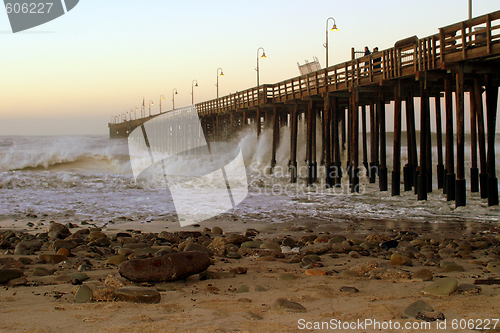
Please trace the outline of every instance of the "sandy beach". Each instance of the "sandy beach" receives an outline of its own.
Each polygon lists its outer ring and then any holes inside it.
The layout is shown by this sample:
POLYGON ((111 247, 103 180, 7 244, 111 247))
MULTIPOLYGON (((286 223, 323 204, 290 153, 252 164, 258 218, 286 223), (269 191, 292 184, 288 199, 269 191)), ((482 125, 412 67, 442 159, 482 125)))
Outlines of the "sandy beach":
POLYGON ((165 221, 152 221, 144 231, 144 223, 133 229, 133 223, 108 226, 100 231, 92 225, 82 225, 67 229, 63 225, 31 218, 32 227, 27 226, 28 220, 13 221, 15 229, 1 227, 0 232, 2 243, 1 267, 16 267, 23 275, 4 284, 0 292, 0 332, 299 332, 328 331, 351 332, 436 332, 438 323, 442 324, 440 331, 477 332, 487 328, 485 320, 490 319, 489 333, 499 315, 497 307, 498 284, 473 284, 477 280, 496 278, 499 274, 491 263, 498 260, 499 230, 484 223, 451 223, 438 229, 430 223, 384 220, 346 221, 332 225, 325 225, 311 219, 277 224, 237 221, 225 218, 195 227, 181 229, 170 223, 167 230, 165 221), (153 283, 134 283, 120 276, 118 265, 108 263, 123 246, 138 258, 155 257, 160 236, 171 237, 169 247, 173 253, 180 251, 190 242, 207 244, 211 264, 207 270, 173 282, 153 283), (67 240, 81 239, 66 258, 58 263, 46 263, 40 255, 56 253, 53 243, 63 240, 58 237, 51 239, 46 232, 55 227, 70 231, 67 240), (124 286, 140 286, 159 291, 160 303, 150 304, 116 300, 112 290, 124 286), (423 301, 432 307, 427 320, 442 314, 446 321, 428 321, 401 317, 404 310, 415 301, 423 301), (432 284, 447 278, 455 279, 458 285, 449 294, 437 295, 423 291, 432 284), (42 247, 28 255, 12 254, 21 250, 16 244, 29 239, 44 239, 42 247), (82 303, 75 301, 75 293, 83 284, 93 291, 93 297, 82 303), (211 244, 218 238, 245 241, 239 244, 226 244, 216 252, 211 244), (111 246, 89 245, 90 235, 97 235, 110 241, 111 246), (75 280, 68 275, 80 272, 89 276, 83 281, 75 280), (47 276, 34 275, 35 267, 48 270, 47 276), (474 329, 464 328, 464 320, 474 320, 474 329), (247 246, 261 241, 268 249, 247 246), (186 237, 186 229, 194 232, 190 238, 186 237), (430 275, 422 274, 421 269, 427 270, 430 275), (354 325, 346 328, 344 322, 354 325))

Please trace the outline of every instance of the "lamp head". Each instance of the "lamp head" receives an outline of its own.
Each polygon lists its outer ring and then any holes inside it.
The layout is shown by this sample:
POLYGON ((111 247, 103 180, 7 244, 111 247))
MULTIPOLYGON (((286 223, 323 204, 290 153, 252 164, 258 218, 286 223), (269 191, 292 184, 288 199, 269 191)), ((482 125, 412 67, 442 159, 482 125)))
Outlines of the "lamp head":
POLYGON ((338 29, 336 25, 337 24, 334 24, 331 29, 331 31, 338 31, 338 29))
POLYGON ((178 94, 177 90, 176 92, 175 90, 175 94, 178 94))
POLYGON ((261 57, 262 58, 267 58, 265 53, 264 51, 261 57))
POLYGON ((196 81, 195 86, 196 87, 198 87, 198 83, 196 81))
POLYGON ((224 76, 224 74, 221 70, 220 76, 224 76))

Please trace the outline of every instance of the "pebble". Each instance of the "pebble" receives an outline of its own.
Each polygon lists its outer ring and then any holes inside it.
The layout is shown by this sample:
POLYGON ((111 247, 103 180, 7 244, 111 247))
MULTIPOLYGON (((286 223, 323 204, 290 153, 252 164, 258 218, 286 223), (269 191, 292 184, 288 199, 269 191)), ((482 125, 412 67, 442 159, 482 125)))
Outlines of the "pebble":
POLYGON ((58 252, 55 254, 60 255, 62 255, 67 257, 70 256, 70 251, 68 249, 64 248, 60 248, 60 249, 56 251, 58 252))
POLYGON ((429 281, 433 279, 433 274, 427 269, 424 268, 419 270, 412 275, 412 279, 419 279, 425 281, 429 281))
POLYGON ((357 288, 348 286, 344 286, 340 288, 340 291, 343 292, 353 293, 357 293, 360 291, 357 288))
POLYGON ((265 249, 275 250, 281 252, 281 248, 278 244, 270 242, 265 242, 260 245, 260 248, 265 249))
POLYGON ((434 310, 431 305, 421 300, 419 300, 411 304, 404 310, 403 311, 401 317, 404 319, 411 318, 415 318, 418 313, 424 311, 434 311, 434 310))
POLYGON ((104 262, 109 265, 113 265, 117 266, 121 264, 122 262, 127 261, 127 257, 126 257, 122 255, 115 255, 110 257, 104 262))
POLYGON ((47 263, 56 263, 56 264, 67 260, 67 257, 63 255, 55 254, 42 254, 38 256, 38 259, 46 262, 47 263))
POLYGON ((198 251, 207 253, 210 257, 211 253, 205 246, 195 243, 188 243, 183 250, 184 251, 188 252, 189 251, 198 251))
POLYGON ((424 289, 424 292, 427 293, 434 295, 449 295, 457 290, 458 284, 457 280, 453 278, 443 278, 436 281, 428 286, 424 289))
POLYGON ((477 295, 481 293, 482 292, 482 288, 481 287, 477 285, 467 284, 460 284, 457 288, 457 293, 467 295, 477 295))
POLYGON ((51 275, 54 273, 55 269, 50 269, 43 267, 35 267, 33 270, 33 275, 36 276, 46 276, 51 275))
POLYGON ((89 277, 86 273, 78 272, 74 272, 67 275, 69 276, 73 279, 75 279, 83 282, 84 281, 85 281, 90 278, 89 277))
POLYGON ((22 272, 20 269, 12 268, 0 268, 0 284, 2 284, 14 279, 21 277, 23 273, 22 272))
POLYGON ((319 255, 327 252, 331 250, 331 245, 328 243, 320 243, 308 246, 304 246, 299 252, 307 255, 308 254, 315 254, 319 255))
POLYGON ((159 303, 161 300, 161 294, 155 289, 144 287, 130 286, 126 286, 128 287, 123 287, 119 288, 114 291, 114 295, 115 299, 128 302, 141 303, 148 303, 146 304, 159 303))
POLYGON ((184 252, 174 253, 159 257, 144 259, 135 259, 123 262, 119 265, 119 271, 120 275, 133 282, 163 282, 179 280, 204 271, 210 266, 210 259, 208 254, 203 252, 194 251, 192 252, 184 252))
POLYGON ((288 299, 282 298, 278 298, 272 305, 273 308, 279 310, 284 310, 290 312, 300 312, 302 313, 307 311, 306 308, 299 303, 287 300, 288 299))
POLYGON ((74 301, 78 303, 84 303, 91 302, 93 298, 93 293, 91 289, 88 286, 84 285, 83 285, 78 288, 74 298, 74 301))
POLYGON ((264 242, 256 241, 248 241, 241 244, 241 248, 260 248, 260 247, 263 243, 264 242))
POLYGON ((423 312, 419 312, 415 317, 415 319, 420 320, 422 320, 428 322, 433 322, 439 320, 445 320, 445 318, 444 314, 440 312, 436 312, 422 311, 423 312))
POLYGON ((236 288, 236 292, 239 293, 249 292, 250 288, 248 285, 241 285, 236 288))
POLYGON ((329 244, 341 243, 347 239, 344 236, 340 235, 333 235, 328 241, 329 244))
POLYGON ((248 270, 248 268, 244 267, 236 267, 231 269, 230 268, 230 272, 232 272, 236 274, 246 274, 248 270))
POLYGON ((488 272, 495 273, 500 273, 500 262, 489 262, 487 266, 486 265, 486 269, 488 272))
POLYGON ((464 270, 465 269, 461 266, 456 264, 448 264, 450 265, 446 265, 443 269, 443 272, 463 272, 464 270))
POLYGON ((256 320, 263 320, 263 317, 250 311, 249 311, 245 313, 244 316, 249 319, 256 320))
POLYGON ((221 235, 223 234, 223 230, 219 227, 215 226, 217 227, 213 227, 211 230, 212 233, 214 234, 221 235))
POLYGON ((403 255, 397 254, 392 254, 390 258, 390 265, 396 266, 405 265, 410 265, 412 264, 412 260, 408 257, 403 255))
POLYGON ((240 254, 236 252, 227 252, 226 257, 230 259, 237 259, 241 258, 241 254, 240 254))
POLYGON ((256 285, 255 287, 254 285, 254 291, 259 292, 263 292, 267 291, 266 288, 265 288, 261 286, 256 285))

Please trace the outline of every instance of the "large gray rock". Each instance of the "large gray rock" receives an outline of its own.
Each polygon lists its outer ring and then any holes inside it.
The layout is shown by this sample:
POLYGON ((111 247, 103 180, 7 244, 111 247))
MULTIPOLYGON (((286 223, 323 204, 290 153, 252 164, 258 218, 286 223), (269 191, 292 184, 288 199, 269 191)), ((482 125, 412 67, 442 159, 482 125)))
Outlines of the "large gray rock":
POLYGON ((431 305, 421 300, 419 300, 409 305, 402 313, 402 318, 404 319, 411 318, 415 318, 418 313, 424 311, 430 311, 430 312, 434 311, 431 305))
POLYGON ((434 295, 449 295, 457 290, 458 286, 458 283, 456 279, 452 278, 443 278, 436 281, 428 286, 424 289, 424 292, 427 293, 434 295))
POLYGON ((134 282, 163 282, 179 280, 204 271, 210 266, 210 258, 206 252, 191 251, 193 252, 183 252, 168 254, 164 256, 145 259, 135 259, 126 261, 120 264, 119 269, 119 273, 125 278, 134 282))

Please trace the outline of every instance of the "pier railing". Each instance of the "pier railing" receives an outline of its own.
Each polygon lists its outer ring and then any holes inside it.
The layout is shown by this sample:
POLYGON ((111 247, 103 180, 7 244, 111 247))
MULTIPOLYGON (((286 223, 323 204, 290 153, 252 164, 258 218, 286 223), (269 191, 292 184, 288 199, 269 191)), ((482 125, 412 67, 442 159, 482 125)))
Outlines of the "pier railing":
POLYGON ((347 89, 352 86, 361 85, 379 84, 383 81, 411 76, 417 72, 440 69, 443 62, 454 62, 487 56, 500 53, 500 11, 441 28, 437 34, 423 38, 412 37, 396 43, 394 47, 364 56, 314 72, 296 77, 274 84, 266 84, 195 105, 200 115, 204 116, 231 111, 300 99, 310 96, 347 89))

